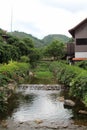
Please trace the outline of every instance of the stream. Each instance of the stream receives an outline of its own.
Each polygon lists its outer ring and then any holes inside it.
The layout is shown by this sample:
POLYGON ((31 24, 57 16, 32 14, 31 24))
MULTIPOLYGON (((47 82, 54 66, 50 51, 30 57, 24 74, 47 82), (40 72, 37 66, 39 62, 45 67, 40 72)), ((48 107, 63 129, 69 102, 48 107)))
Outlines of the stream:
MULTIPOLYGON (((58 129, 56 128, 64 129, 62 128, 66 129, 70 126, 72 128, 70 124, 73 124, 73 129, 75 128, 80 130, 79 126, 83 126, 80 128, 84 130, 87 129, 87 116, 82 115, 75 113, 75 110, 69 108, 65 108, 64 106, 64 102, 59 101, 58 98, 59 97, 64 96, 64 93, 66 92, 61 91, 61 89, 59 85, 53 85, 49 86, 43 85, 23 85, 18 87, 20 88, 16 90, 16 94, 10 99, 10 103, 9 107, 11 107, 9 112, 9 116, 7 118, 8 125, 10 122, 9 129, 7 130, 19 130, 21 129, 26 130, 31 126, 30 130, 32 129, 32 130, 37 128, 42 130, 46 128, 49 129, 58 129), (25 127, 26 127, 26 129, 22 129, 25 127), (14 124, 16 125, 12 125, 12 123, 14 124), (28 127, 25 126, 27 125, 28 127)), ((5 129, 0 129, 0 130, 4 130, 5 129)))

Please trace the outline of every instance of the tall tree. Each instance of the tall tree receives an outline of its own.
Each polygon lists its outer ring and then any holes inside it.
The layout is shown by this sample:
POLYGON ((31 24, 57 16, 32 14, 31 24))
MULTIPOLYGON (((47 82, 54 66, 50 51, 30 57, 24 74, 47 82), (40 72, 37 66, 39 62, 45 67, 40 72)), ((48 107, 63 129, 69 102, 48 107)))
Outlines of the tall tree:
POLYGON ((59 41, 55 40, 51 43, 51 44, 47 46, 46 51, 47 56, 55 58, 53 59, 56 60, 63 58, 65 54, 65 48, 64 50, 65 47, 63 43, 59 41))

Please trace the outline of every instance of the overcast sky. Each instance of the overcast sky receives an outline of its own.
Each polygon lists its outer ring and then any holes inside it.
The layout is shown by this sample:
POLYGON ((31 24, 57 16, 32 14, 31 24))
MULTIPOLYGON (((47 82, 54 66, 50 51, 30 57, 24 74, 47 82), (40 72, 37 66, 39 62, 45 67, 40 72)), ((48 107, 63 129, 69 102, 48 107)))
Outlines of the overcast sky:
POLYGON ((76 25, 80 22, 87 17, 87 0, 0 0, 0 28, 4 29, 8 31, 11 31, 11 14, 12 14, 12 28, 13 32, 15 30, 25 32, 37 37, 40 38, 40 39, 49 34, 64 34, 68 36, 70 36, 68 32, 68 30, 75 26, 76 25), (11 13, 12 11, 13 13, 11 13))

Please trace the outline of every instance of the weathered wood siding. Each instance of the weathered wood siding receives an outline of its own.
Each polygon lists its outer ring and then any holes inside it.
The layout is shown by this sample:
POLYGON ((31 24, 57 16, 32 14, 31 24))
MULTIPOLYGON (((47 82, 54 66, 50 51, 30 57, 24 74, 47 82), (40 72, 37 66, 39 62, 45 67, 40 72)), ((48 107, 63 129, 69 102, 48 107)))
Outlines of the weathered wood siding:
MULTIPOLYGON (((87 58, 87 46, 86 44, 85 46, 83 41, 82 45, 76 45, 75 43, 75 58, 87 58)), ((75 31, 75 42, 76 44, 76 39, 85 38, 87 38, 87 23, 86 23, 82 25, 77 29, 75 31)))

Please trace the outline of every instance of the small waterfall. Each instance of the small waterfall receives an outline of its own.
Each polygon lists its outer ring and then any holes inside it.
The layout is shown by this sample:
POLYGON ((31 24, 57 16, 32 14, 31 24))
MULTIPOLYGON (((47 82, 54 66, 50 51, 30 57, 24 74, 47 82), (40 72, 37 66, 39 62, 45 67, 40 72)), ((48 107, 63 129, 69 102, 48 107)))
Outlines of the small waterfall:
POLYGON ((22 91, 23 90, 28 90, 26 89, 30 90, 28 89, 33 90, 61 90, 61 85, 55 84, 51 85, 47 84, 49 85, 41 84, 21 84, 21 86, 20 84, 18 88, 22 91))

